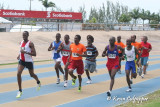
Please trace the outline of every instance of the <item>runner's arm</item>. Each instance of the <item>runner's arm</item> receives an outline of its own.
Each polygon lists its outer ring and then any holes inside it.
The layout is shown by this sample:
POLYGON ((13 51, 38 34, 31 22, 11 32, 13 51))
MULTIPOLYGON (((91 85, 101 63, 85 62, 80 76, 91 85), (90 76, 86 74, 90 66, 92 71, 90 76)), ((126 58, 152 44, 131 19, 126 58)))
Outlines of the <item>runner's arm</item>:
POLYGON ((52 43, 51 43, 48 49, 48 51, 50 51, 54 50, 55 47, 52 47, 52 43))
POLYGON ((62 52, 62 50, 64 47, 64 46, 62 42, 58 48, 57 52, 58 54, 61 50, 62 52))
POLYGON ((102 58, 103 57, 107 56, 106 51, 107 53, 107 46, 106 46, 102 54, 102 58))
POLYGON ((33 43, 31 42, 29 45, 30 49, 31 47, 31 52, 24 52, 27 54, 32 56, 36 56, 36 51, 33 43))

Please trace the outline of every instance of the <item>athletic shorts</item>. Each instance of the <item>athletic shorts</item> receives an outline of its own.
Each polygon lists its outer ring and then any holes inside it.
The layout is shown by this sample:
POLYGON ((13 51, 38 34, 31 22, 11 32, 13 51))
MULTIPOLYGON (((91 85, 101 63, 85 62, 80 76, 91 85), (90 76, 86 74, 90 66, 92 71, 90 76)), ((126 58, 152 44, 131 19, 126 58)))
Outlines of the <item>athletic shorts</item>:
POLYGON ((58 59, 52 59, 56 62, 54 63, 58 62, 61 62, 63 60, 60 58, 56 58, 58 59))
POLYGON ((137 73, 137 71, 135 61, 126 61, 125 68, 125 70, 130 70, 128 71, 132 70, 132 73, 137 73))
POLYGON ((92 61, 85 60, 85 70, 89 70, 92 74, 96 69, 96 62, 92 62, 92 61))
POLYGON ((19 60, 19 64, 31 70, 33 69, 33 62, 25 62, 21 60, 19 60))
POLYGON ((76 69, 77 70, 77 74, 80 75, 82 75, 84 72, 84 65, 82 60, 71 60, 69 65, 68 68, 69 69, 75 70, 76 69))
POLYGON ((122 57, 122 53, 117 54, 120 56, 118 57, 122 57))
POLYGON ((119 69, 120 68, 119 64, 119 60, 117 61, 112 62, 108 61, 106 65, 106 66, 109 72, 110 71, 113 69, 119 69))
POLYGON ((147 65, 148 57, 141 57, 141 65, 147 66, 145 65, 147 65))
POLYGON ((62 60, 64 65, 66 65, 68 57, 69 56, 62 56, 62 60))

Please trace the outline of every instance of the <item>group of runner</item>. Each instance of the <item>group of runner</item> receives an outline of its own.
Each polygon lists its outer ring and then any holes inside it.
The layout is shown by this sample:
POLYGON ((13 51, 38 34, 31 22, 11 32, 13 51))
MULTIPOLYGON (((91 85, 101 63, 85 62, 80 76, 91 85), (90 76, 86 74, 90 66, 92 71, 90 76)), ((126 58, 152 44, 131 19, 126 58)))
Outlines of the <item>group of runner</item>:
MULTIPOLYGON (((96 58, 99 54, 98 50, 97 49, 93 44, 94 40, 94 37, 90 35, 87 36, 87 46, 84 46, 81 42, 80 44, 81 39, 81 35, 75 35, 74 39, 74 43, 70 41, 70 37, 69 35, 65 35, 64 37, 64 41, 61 41, 61 34, 57 32, 56 36, 56 40, 51 43, 48 49, 48 51, 52 51, 52 57, 55 62, 55 67, 57 78, 57 82, 55 83, 59 84, 60 82, 59 70, 63 75, 64 83, 64 87, 67 87, 68 83, 68 73, 72 78, 72 86, 73 84, 74 86, 78 76, 79 83, 78 92, 82 91, 81 90, 82 77, 81 77, 85 70, 88 80, 86 83, 88 84, 92 83, 91 76, 90 78, 90 73, 96 72, 96 58), (83 58, 81 57, 85 57, 85 64, 83 64, 83 58), (74 75, 74 70, 76 70, 78 75, 74 75), (61 68, 62 61, 64 65, 64 72, 62 66, 61 68)), ((137 74, 136 64, 139 68, 138 67, 139 73, 139 75, 143 78, 146 73, 147 63, 149 55, 149 53, 152 49, 151 44, 146 41, 148 40, 147 36, 143 36, 142 41, 141 43, 136 42, 136 35, 134 35, 130 38, 126 40, 126 45, 124 45, 121 41, 121 36, 117 36, 117 42, 114 36, 109 39, 109 45, 106 46, 102 54, 102 58, 103 57, 107 56, 108 60, 106 66, 108 68, 110 79, 111 77, 110 87, 108 93, 107 91, 107 96, 109 97, 111 96, 111 92, 114 84, 114 78, 117 72, 121 73, 121 60, 127 59, 126 60, 125 70, 126 74, 126 78, 128 85, 129 89, 125 91, 131 92, 131 90, 132 78, 136 78, 137 74), (143 65, 143 73, 141 73, 141 69, 143 65), (130 71, 131 73, 131 80, 130 77, 130 71), (141 63, 140 61, 141 58, 141 63)), ((38 78, 34 72, 32 56, 36 56, 36 51, 32 42, 28 40, 29 33, 25 30, 23 33, 23 40, 20 45, 20 53, 17 58, 19 60, 17 76, 19 90, 16 97, 18 98, 21 97, 22 93, 21 80, 21 76, 22 72, 25 67, 28 68, 31 77, 33 77, 37 82, 37 90, 40 90, 41 84, 41 83, 38 78)))

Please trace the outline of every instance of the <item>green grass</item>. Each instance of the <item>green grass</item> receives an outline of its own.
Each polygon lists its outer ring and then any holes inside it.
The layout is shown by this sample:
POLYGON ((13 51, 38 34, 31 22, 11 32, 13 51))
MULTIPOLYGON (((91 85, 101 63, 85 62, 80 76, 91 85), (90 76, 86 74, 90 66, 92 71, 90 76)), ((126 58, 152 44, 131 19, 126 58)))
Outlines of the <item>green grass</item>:
POLYGON ((143 101, 142 103, 135 102, 133 103, 132 101, 124 104, 122 104, 116 107, 160 107, 160 90, 159 90, 157 91, 156 91, 152 93, 142 97, 144 98, 148 98, 148 100, 147 101, 143 101))
MULTIPOLYGON (((12 63, 8 63, 0 64, 0 66, 9 65, 13 65, 18 64, 18 62, 14 62, 12 63)), ((36 62, 42 62, 53 61, 51 60, 42 60, 38 61, 33 61, 36 62)))

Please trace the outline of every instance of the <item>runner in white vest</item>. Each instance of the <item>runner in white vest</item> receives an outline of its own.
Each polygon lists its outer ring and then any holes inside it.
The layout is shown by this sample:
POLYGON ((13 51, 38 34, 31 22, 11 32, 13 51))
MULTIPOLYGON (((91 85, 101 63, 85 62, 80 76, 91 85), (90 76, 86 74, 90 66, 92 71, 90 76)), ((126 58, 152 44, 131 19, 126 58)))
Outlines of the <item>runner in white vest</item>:
POLYGON ((131 92, 132 91, 131 88, 130 78, 129 77, 131 69, 132 71, 132 77, 135 78, 136 78, 137 74, 136 63, 138 66, 138 64, 140 57, 138 50, 133 46, 131 44, 131 39, 127 39, 126 41, 126 45, 127 45, 125 48, 125 56, 126 62, 125 66, 126 78, 128 85, 129 89, 125 90, 128 92, 131 92), (136 55, 137 53, 138 57, 137 61, 134 59, 136 59, 136 55))
POLYGON ((31 78, 32 76, 37 82, 37 90, 40 90, 41 84, 37 76, 34 72, 33 61, 32 56, 36 56, 36 51, 33 43, 30 41, 28 39, 29 34, 28 31, 24 31, 23 34, 23 40, 20 45, 20 53, 17 58, 19 61, 18 67, 17 78, 18 82, 19 90, 17 94, 16 98, 20 98, 22 94, 22 90, 21 81, 22 83, 21 76, 22 72, 25 67, 28 68, 31 78))
POLYGON ((64 68, 65 70, 65 78, 64 87, 67 87, 68 77, 68 69, 69 61, 67 64, 67 60, 70 54, 70 45, 74 42, 70 42, 69 39, 70 39, 69 35, 65 35, 64 38, 64 42, 61 43, 59 47, 58 52, 62 51, 61 52, 62 56, 62 60, 65 66, 64 68))

